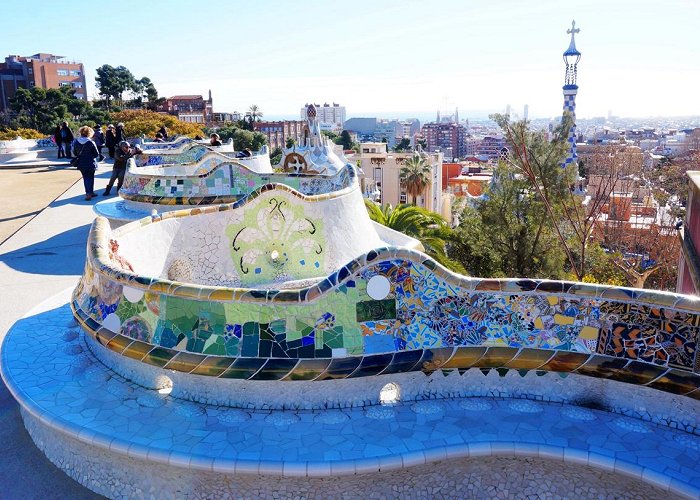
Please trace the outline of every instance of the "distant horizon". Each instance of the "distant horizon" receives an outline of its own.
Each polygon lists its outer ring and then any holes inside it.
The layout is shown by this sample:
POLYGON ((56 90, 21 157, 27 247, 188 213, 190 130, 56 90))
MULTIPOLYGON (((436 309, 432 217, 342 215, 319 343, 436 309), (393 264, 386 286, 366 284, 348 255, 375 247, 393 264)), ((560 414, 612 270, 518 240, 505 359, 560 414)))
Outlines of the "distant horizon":
MULTIPOLYGON (((346 120, 353 118, 372 118, 394 120, 418 119, 422 123, 434 122, 437 116, 437 112, 430 113, 426 112, 409 112, 405 113, 389 112, 364 112, 350 113, 346 111, 347 115, 346 120)), ((638 116, 624 116, 612 115, 612 119, 621 121, 628 120, 700 120, 700 114, 691 114, 687 115, 660 115, 638 116)), ((489 121, 489 114, 504 113, 504 110, 489 112, 482 111, 476 112, 465 111, 459 110, 460 120, 489 121)), ((263 121, 294 120, 301 120, 300 114, 276 114, 268 116, 263 108, 263 121)), ((556 120, 561 118, 561 114, 550 116, 529 116, 527 120, 556 120)), ((577 120, 585 121, 603 118, 608 119, 607 116, 600 115, 598 116, 577 116, 577 120)), ((516 118, 522 118, 519 113, 515 113, 516 118)), ((441 117, 449 115, 441 113, 441 117)))

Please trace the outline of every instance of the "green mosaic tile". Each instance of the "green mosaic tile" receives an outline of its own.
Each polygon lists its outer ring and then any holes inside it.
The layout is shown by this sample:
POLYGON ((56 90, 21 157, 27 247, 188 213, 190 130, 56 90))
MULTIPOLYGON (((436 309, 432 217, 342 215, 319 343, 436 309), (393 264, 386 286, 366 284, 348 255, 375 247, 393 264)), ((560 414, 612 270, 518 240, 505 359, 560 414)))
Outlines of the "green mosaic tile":
POLYGON ((131 317, 138 315, 147 309, 143 299, 137 303, 132 303, 127 300, 121 300, 115 312, 122 322, 123 321, 131 317))
POLYGON ((212 335, 206 342, 204 346, 203 353, 211 355, 227 355, 226 346, 223 337, 216 335, 212 335))

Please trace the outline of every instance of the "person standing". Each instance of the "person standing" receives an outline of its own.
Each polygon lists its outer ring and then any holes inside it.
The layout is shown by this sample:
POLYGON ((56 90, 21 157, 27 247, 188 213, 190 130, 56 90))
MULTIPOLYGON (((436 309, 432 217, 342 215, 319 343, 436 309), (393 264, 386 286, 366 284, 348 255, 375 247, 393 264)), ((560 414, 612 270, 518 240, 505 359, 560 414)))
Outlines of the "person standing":
POLYGON ((112 169, 112 173, 109 181, 103 194, 103 196, 108 196, 110 193, 116 179, 117 182, 117 193, 121 188, 123 183, 128 161, 131 158, 135 155, 142 153, 142 150, 137 147, 132 147, 127 141, 122 141, 116 150, 115 155, 115 160, 112 169))
POLYGON ((118 123, 116 129, 116 143, 119 144, 124 141, 126 140, 124 132, 124 124, 122 123, 118 123))
POLYGON ((74 136, 66 121, 64 121, 61 126, 61 140, 64 146, 65 154, 66 158, 71 159, 71 146, 74 140, 74 136))
POLYGON ((164 125, 157 131, 162 135, 163 141, 167 141, 168 139, 168 133, 167 129, 164 125))
POLYGON ((55 127, 53 135, 55 144, 57 145, 58 151, 58 159, 66 157, 64 146, 62 139, 61 130, 61 126, 60 124, 55 127))
POLYGON ((218 134, 214 133, 213 132, 210 136, 210 146, 222 146, 222 143, 218 134))
POLYGON ((113 159, 115 154, 115 148, 117 144, 116 136, 114 128, 114 125, 111 124, 107 126, 107 131, 105 135, 105 142, 108 152, 110 158, 113 159))
POLYGON ((98 149, 99 155, 101 159, 103 159, 102 150, 105 144, 105 137, 103 131, 102 133, 101 125, 98 124, 95 129, 94 133, 93 140, 98 149))
POLYGON ((95 196, 94 191, 94 177, 97 166, 97 160, 99 156, 98 148, 92 140, 94 133, 93 129, 84 125, 79 130, 80 137, 74 140, 73 145, 73 152, 76 158, 75 165, 81 173, 83 180, 86 195, 84 200, 89 201, 95 196))

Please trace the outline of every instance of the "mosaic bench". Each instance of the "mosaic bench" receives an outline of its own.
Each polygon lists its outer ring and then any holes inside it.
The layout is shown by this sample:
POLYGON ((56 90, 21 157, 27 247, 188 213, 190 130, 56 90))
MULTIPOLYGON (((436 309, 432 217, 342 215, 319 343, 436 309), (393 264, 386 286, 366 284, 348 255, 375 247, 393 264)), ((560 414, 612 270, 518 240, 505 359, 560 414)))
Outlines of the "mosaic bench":
POLYGON ((272 167, 270 163, 268 146, 265 146, 259 151, 248 157, 237 158, 232 149, 230 153, 222 152, 219 148, 215 148, 207 145, 195 144, 191 144, 185 151, 178 153, 145 153, 134 156, 137 167, 141 167, 156 166, 161 165, 170 169, 182 166, 182 172, 191 173, 198 169, 195 167, 191 169, 191 165, 206 161, 212 158, 219 158, 220 162, 236 160, 252 171, 263 173, 272 173, 272 167))

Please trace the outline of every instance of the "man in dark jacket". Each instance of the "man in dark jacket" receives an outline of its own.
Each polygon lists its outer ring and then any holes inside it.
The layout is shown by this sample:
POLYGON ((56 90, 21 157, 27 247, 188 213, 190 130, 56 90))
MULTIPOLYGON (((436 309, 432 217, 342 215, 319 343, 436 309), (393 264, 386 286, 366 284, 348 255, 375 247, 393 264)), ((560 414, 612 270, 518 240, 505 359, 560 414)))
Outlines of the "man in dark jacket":
POLYGON ((124 132, 124 124, 119 122, 116 128, 116 140, 118 145, 122 142, 126 140, 126 138, 124 132))
POLYGON ((65 151, 61 133, 62 129, 61 125, 57 125, 54 131, 54 141, 57 146, 58 150, 58 159, 65 157, 65 151))
POLYGON ((116 145, 118 144, 115 132, 114 127, 111 123, 107 128, 107 131, 105 135, 105 144, 108 150, 109 157, 112 159, 114 158, 116 145))
POLYGON ((116 179, 117 182, 117 192, 121 189, 127 167, 128 160, 135 155, 143 152, 137 147, 132 147, 127 141, 121 141, 115 152, 115 158, 110 179, 102 196, 108 196, 110 193, 116 179))
POLYGON ((101 127, 98 123, 94 131, 93 140, 98 149, 101 159, 102 157, 102 149, 105 143, 105 137, 102 131, 101 127))
POLYGON ((71 153, 71 147, 74 140, 74 135, 68 126, 68 122, 64 121, 61 126, 61 139, 64 145, 65 154, 68 159, 72 158, 71 153))

